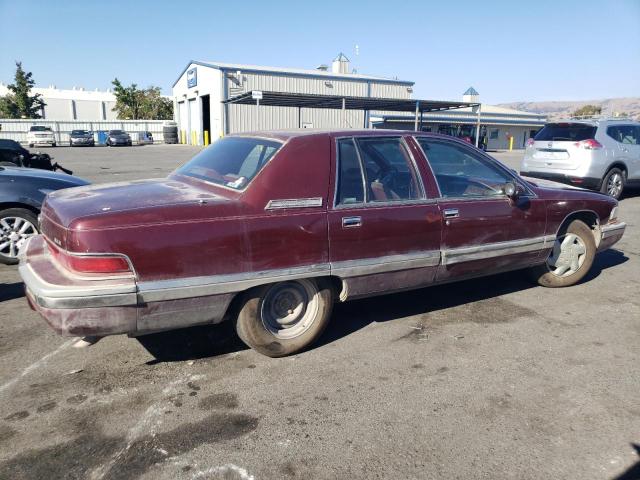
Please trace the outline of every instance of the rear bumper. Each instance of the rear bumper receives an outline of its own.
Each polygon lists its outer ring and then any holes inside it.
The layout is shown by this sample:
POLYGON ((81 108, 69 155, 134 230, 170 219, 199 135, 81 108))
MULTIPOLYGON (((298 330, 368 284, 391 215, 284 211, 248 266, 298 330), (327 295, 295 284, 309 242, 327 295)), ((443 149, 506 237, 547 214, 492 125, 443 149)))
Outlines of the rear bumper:
POLYGON ((160 331, 218 322, 222 321, 233 294, 206 295, 202 296, 154 301, 146 301, 140 292, 133 276, 116 278, 90 279, 75 276, 64 270, 51 258, 42 235, 30 239, 21 252, 19 272, 25 284, 27 299, 31 308, 39 313, 54 331, 64 336, 103 336, 117 334, 140 335, 160 331))
POLYGON ((612 223, 606 224, 600 227, 601 235, 601 239, 597 250, 601 251, 605 250, 609 248, 619 241, 623 236, 626 229, 626 223, 622 222, 612 223))
POLYGON ((564 174, 529 171, 521 171, 519 175, 535 178, 543 179, 584 188, 599 190, 601 186, 602 180, 601 178, 591 177, 581 177, 564 174))

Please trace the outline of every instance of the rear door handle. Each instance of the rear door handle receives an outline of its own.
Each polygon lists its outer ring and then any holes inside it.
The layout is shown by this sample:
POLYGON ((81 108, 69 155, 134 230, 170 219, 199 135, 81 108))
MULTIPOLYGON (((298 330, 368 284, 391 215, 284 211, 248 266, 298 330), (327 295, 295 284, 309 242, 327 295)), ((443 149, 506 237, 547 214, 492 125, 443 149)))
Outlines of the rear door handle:
POLYGON ((459 217, 459 213, 458 209, 454 208, 450 208, 448 209, 444 209, 443 214, 444 218, 447 219, 455 218, 459 217))
POLYGON ((343 217, 342 220, 342 226, 343 228, 347 228, 360 227, 362 224, 362 218, 359 216, 354 216, 350 217, 343 217))

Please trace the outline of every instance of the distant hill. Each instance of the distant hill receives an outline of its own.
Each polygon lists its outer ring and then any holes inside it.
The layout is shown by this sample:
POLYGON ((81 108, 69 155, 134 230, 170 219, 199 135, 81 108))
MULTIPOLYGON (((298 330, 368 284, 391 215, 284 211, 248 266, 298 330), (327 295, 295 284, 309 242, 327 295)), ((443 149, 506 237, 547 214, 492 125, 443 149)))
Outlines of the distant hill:
POLYGON ((635 119, 640 120, 640 97, 628 97, 626 98, 617 98, 596 100, 578 101, 554 101, 532 102, 516 102, 499 104, 499 106, 509 108, 536 113, 546 114, 550 120, 569 117, 577 109, 585 105, 598 105, 602 107, 602 113, 607 115, 626 114, 630 117, 635 119))

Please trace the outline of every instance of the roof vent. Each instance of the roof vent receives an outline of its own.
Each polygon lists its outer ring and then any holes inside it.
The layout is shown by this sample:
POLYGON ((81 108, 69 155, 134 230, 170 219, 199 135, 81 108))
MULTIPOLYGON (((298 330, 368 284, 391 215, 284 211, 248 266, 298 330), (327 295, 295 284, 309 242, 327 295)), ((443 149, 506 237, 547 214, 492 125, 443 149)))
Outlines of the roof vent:
POLYGON ((332 61, 332 72, 334 73, 349 74, 349 65, 350 61, 342 52, 332 61))
POLYGON ((479 101, 479 93, 472 87, 470 87, 464 92, 463 97, 463 102, 472 103, 478 103, 479 101))
POLYGON ((316 69, 322 71, 328 71, 329 68, 328 65, 324 64, 321 64, 317 66, 316 69))

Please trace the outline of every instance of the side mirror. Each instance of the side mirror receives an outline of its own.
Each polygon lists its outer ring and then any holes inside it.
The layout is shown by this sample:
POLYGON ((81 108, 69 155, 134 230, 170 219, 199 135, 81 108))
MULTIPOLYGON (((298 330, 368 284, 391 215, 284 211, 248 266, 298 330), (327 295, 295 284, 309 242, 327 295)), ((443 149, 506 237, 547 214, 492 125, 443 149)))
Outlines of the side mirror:
POLYGON ((505 195, 513 200, 517 199, 522 193, 522 188, 517 184, 513 182, 507 182, 503 187, 503 191, 505 195))

